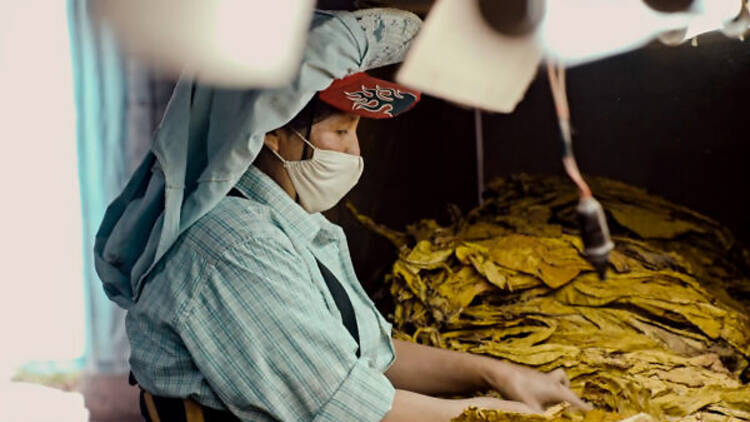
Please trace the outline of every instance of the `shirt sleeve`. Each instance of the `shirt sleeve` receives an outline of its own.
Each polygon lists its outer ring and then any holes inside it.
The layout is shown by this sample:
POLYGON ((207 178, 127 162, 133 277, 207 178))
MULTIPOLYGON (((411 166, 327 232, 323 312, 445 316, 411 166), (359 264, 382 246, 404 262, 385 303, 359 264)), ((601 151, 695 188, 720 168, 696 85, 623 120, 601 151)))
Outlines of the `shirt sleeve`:
POLYGON ((196 365, 216 394, 229 409, 242 420, 257 420, 259 412, 283 421, 339 421, 343 420, 380 421, 392 406, 395 390, 383 373, 370 367, 369 361, 355 357, 357 345, 339 318, 328 310, 322 294, 314 284, 303 260, 293 252, 292 246, 277 239, 252 239, 227 251, 207 271, 208 276, 188 307, 178 319, 176 326, 196 365))

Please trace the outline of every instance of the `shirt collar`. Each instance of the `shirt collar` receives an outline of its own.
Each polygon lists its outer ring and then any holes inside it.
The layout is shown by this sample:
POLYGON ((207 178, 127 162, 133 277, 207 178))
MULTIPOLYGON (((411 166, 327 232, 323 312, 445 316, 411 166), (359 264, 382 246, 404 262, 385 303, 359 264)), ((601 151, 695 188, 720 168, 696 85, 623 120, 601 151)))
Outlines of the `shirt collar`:
POLYGON ((326 225, 321 224, 326 220, 320 213, 311 214, 306 211, 297 203, 271 178, 252 164, 239 180, 235 187, 246 197, 267 205, 274 209, 282 221, 278 221, 288 233, 311 242, 326 225))

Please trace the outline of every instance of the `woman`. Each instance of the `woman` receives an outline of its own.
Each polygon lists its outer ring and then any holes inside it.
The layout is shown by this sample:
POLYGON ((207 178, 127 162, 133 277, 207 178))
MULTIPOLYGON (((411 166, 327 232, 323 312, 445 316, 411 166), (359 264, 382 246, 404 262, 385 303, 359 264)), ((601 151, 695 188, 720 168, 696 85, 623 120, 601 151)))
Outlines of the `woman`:
POLYGON ((356 131, 360 117, 389 118, 409 109, 420 99, 418 93, 357 71, 400 60, 420 22, 413 15, 385 9, 350 13, 316 13, 300 75, 294 83, 283 89, 238 93, 213 90, 182 81, 177 88, 152 151, 120 198, 110 207, 97 237, 97 268, 111 298, 128 309, 127 328, 132 347, 131 364, 135 379, 144 391, 141 409, 148 420, 190 420, 200 413, 202 420, 285 421, 448 421, 470 405, 524 412, 540 412, 545 405, 565 400, 586 407, 568 388, 564 372, 544 374, 493 359, 390 340, 391 326, 383 319, 356 279, 342 229, 327 221, 319 212, 334 206, 356 183, 363 168, 356 131), (432 395, 475 391, 494 387, 510 401, 481 397, 463 400, 439 399, 432 395))

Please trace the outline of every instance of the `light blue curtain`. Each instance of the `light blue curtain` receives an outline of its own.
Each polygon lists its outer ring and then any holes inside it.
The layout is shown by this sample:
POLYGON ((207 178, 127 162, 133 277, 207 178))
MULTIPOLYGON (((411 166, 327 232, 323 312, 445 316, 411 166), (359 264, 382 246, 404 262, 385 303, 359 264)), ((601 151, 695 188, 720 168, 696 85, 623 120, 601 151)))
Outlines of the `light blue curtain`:
POLYGON ((96 231, 108 204, 119 192, 129 176, 127 145, 127 88, 124 62, 111 33, 106 28, 91 21, 88 9, 89 0, 68 0, 68 12, 77 114, 77 136, 78 160, 83 219, 84 272, 86 315, 86 343, 85 364, 88 371, 107 373, 126 373, 129 369, 127 362, 129 347, 124 329, 124 311, 115 306, 105 295, 93 265, 93 244, 96 231))
POLYGON ((86 300, 86 350, 84 361, 87 370, 102 373, 124 373, 128 371, 129 344, 126 336, 124 322, 125 312, 107 298, 93 265, 93 247, 95 235, 107 206, 118 195, 149 149, 153 133, 161 119, 174 87, 176 81, 158 74, 148 67, 120 53, 114 36, 106 27, 91 20, 88 5, 97 0, 67 0, 77 115, 77 132, 78 160, 83 219, 84 277, 86 300))

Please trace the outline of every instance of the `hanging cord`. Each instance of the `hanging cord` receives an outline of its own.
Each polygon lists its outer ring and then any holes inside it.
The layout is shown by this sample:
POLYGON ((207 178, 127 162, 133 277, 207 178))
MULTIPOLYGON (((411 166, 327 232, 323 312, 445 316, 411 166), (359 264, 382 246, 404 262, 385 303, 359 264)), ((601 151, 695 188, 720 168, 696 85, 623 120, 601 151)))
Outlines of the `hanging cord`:
POLYGON ((566 91, 565 74, 565 69, 560 65, 548 62, 547 67, 549 82, 554 101, 563 143, 562 160, 566 172, 579 189, 579 203, 576 209, 581 230, 581 235, 584 245, 584 253, 588 261, 592 264, 601 280, 605 280, 609 254, 615 246, 611 240, 604 211, 600 203, 594 198, 588 185, 582 177, 573 154, 569 104, 566 91))
POLYGON ((484 176, 484 143, 483 134, 482 111, 476 107, 474 111, 475 134, 477 181, 477 187, 478 203, 480 206, 484 203, 483 194, 485 189, 484 176))
POLYGON ((565 74, 565 70, 562 66, 553 64, 548 62, 547 67, 549 81, 556 109, 563 142, 563 148, 562 161, 566 171, 569 176, 579 188, 581 198, 587 198, 592 196, 591 190, 581 175, 574 156, 572 146, 572 133, 570 121, 570 114, 566 89, 565 74))

